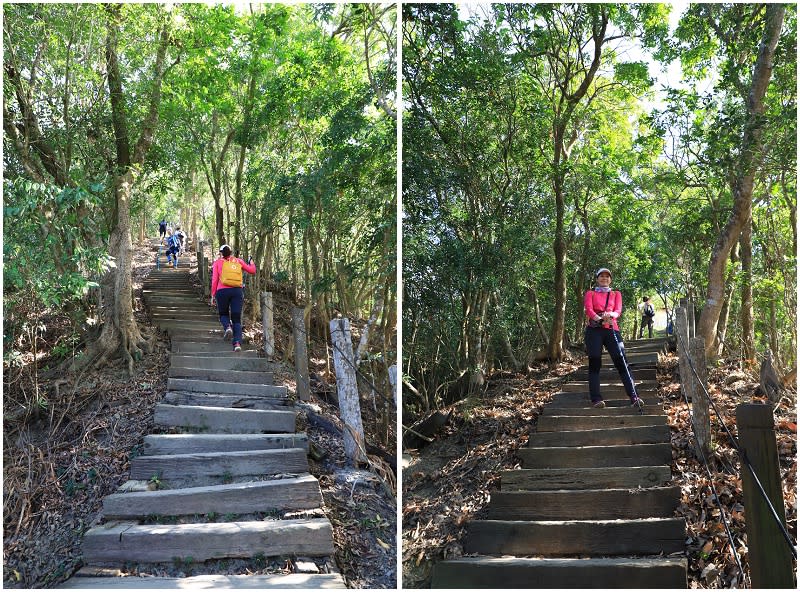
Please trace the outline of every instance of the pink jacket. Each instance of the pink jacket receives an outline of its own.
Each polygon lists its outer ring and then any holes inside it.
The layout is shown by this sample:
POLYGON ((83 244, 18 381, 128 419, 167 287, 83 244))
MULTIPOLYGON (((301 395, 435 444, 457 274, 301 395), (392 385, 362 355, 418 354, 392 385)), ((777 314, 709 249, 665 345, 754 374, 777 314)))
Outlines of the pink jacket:
POLYGON ((596 320, 601 316, 604 311, 610 311, 612 318, 612 325, 615 330, 619 330, 617 319, 620 315, 622 310, 622 297, 620 291, 600 292, 594 290, 590 290, 586 292, 584 299, 584 308, 587 319, 587 325, 589 320, 596 320), (608 295, 608 304, 606 307, 606 299, 608 295))
MULTIPOLYGON (((214 297, 218 289, 228 288, 229 286, 220 285, 219 280, 224 259, 225 258, 220 258, 215 260, 212 266, 212 273, 211 296, 214 297)), ((256 274, 256 267, 254 264, 250 265, 241 259, 235 257, 241 265, 243 270, 250 274, 256 274)), ((232 256, 231 259, 235 259, 232 256)))

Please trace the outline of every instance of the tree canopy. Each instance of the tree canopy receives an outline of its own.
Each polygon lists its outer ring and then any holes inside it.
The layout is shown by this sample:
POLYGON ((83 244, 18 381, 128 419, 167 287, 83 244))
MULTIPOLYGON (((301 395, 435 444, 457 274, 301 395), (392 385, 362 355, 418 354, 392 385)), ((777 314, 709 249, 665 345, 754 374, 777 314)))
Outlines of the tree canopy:
MULTIPOLYGON (((680 297, 692 298, 701 318, 711 318, 706 294, 713 283, 711 256, 752 171, 751 221, 734 230, 736 246, 722 253, 724 295, 716 312, 719 321, 705 342, 710 356, 724 354, 752 363, 769 347, 787 369, 795 365, 796 205, 796 11, 793 5, 691 5, 671 29, 668 5, 542 4, 489 6, 470 14, 451 4, 403 6, 403 83, 408 109, 403 119, 403 344, 408 411, 422 411, 480 390, 484 375, 495 368, 520 369, 535 359, 560 359, 564 347, 583 340, 582 294, 592 285, 594 269, 609 266, 629 312, 647 294, 670 313, 680 297), (680 80, 654 75, 648 61, 666 65, 678 59, 684 74, 680 80), (765 86, 758 58, 774 44, 771 73, 765 86), (763 91, 763 110, 753 109, 754 94, 763 91)), ((635 311, 623 316, 623 333, 630 336, 638 320, 635 311)))

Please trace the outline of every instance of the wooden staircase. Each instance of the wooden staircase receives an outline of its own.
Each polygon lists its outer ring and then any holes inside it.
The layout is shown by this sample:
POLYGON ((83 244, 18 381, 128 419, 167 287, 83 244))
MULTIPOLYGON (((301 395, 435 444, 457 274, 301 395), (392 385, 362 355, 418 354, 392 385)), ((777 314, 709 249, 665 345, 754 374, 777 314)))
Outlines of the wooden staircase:
POLYGON ((663 338, 626 344, 627 357, 637 384, 637 391, 647 404, 642 414, 632 407, 617 374, 606 353, 601 378, 601 391, 608 407, 594 410, 589 403, 587 365, 580 369, 546 407, 526 448, 518 450, 522 468, 501 473, 502 491, 493 493, 484 519, 469 522, 463 542, 465 557, 436 563, 432 576, 433 588, 687 588, 687 562, 684 556, 685 520, 673 517, 680 500, 680 487, 670 485, 672 453, 669 428, 656 393, 655 370, 659 352, 666 346, 663 338))
POLYGON ((296 411, 284 385, 274 385, 270 364, 253 349, 234 353, 230 341, 224 341, 216 312, 203 302, 189 284, 188 265, 191 257, 184 256, 178 269, 164 267, 151 273, 144 285, 144 299, 155 324, 172 338, 168 391, 156 408, 154 421, 165 433, 146 435, 142 455, 131 459, 130 480, 103 501, 104 523, 87 531, 83 543, 84 568, 61 588, 345 588, 340 573, 326 573, 333 564, 332 526, 321 510, 323 502, 319 484, 309 473, 306 434, 295 432, 296 411), (140 577, 94 577, 133 564, 176 564, 188 567, 212 560, 254 559, 261 563, 275 557, 302 560, 303 572, 269 575, 204 575, 184 578, 140 577))

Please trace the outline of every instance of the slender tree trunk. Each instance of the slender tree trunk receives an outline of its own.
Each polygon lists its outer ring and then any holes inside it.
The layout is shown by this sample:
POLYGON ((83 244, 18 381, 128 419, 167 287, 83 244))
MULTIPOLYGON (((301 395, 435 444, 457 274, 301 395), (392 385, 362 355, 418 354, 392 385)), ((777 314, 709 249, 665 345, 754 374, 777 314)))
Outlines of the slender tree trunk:
POLYGON ((742 275, 741 288, 741 317, 743 356, 748 363, 755 364, 755 341, 753 319, 752 264, 752 225, 749 217, 742 229, 739 242, 740 246, 742 275))
POLYGON ((734 245, 730 255, 732 266, 726 280, 726 289, 725 298, 720 315, 720 320, 718 324, 717 339, 714 350, 718 355, 722 355, 727 334, 731 303, 734 291, 734 282, 736 275, 736 265, 739 260, 737 245, 734 245))
POLYGON ((783 21, 785 6, 777 4, 768 4, 765 17, 765 28, 753 74, 750 91, 747 102, 747 120, 736 169, 737 177, 734 183, 734 207, 726 224, 718 238, 710 259, 705 303, 701 316, 697 335, 704 338, 707 357, 713 356, 719 318, 725 291, 724 280, 725 264, 730 250, 739 237, 742 227, 751 215, 754 178, 757 166, 762 156, 762 138, 764 127, 764 97, 771 77, 773 58, 783 21))

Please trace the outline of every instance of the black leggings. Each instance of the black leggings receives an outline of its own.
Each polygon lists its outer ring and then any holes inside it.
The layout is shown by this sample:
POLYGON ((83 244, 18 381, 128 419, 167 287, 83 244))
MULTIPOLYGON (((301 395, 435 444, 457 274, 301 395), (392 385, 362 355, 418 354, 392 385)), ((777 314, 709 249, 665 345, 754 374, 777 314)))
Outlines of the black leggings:
POLYGON ((627 394, 633 401, 637 396, 632 377, 625 361, 623 349, 620 347, 622 340, 619 332, 612 329, 585 327, 585 342, 589 363, 588 377, 589 381, 590 398, 593 403, 603 400, 600 391, 600 371, 602 364, 602 358, 603 346, 607 350, 619 374, 627 394))

